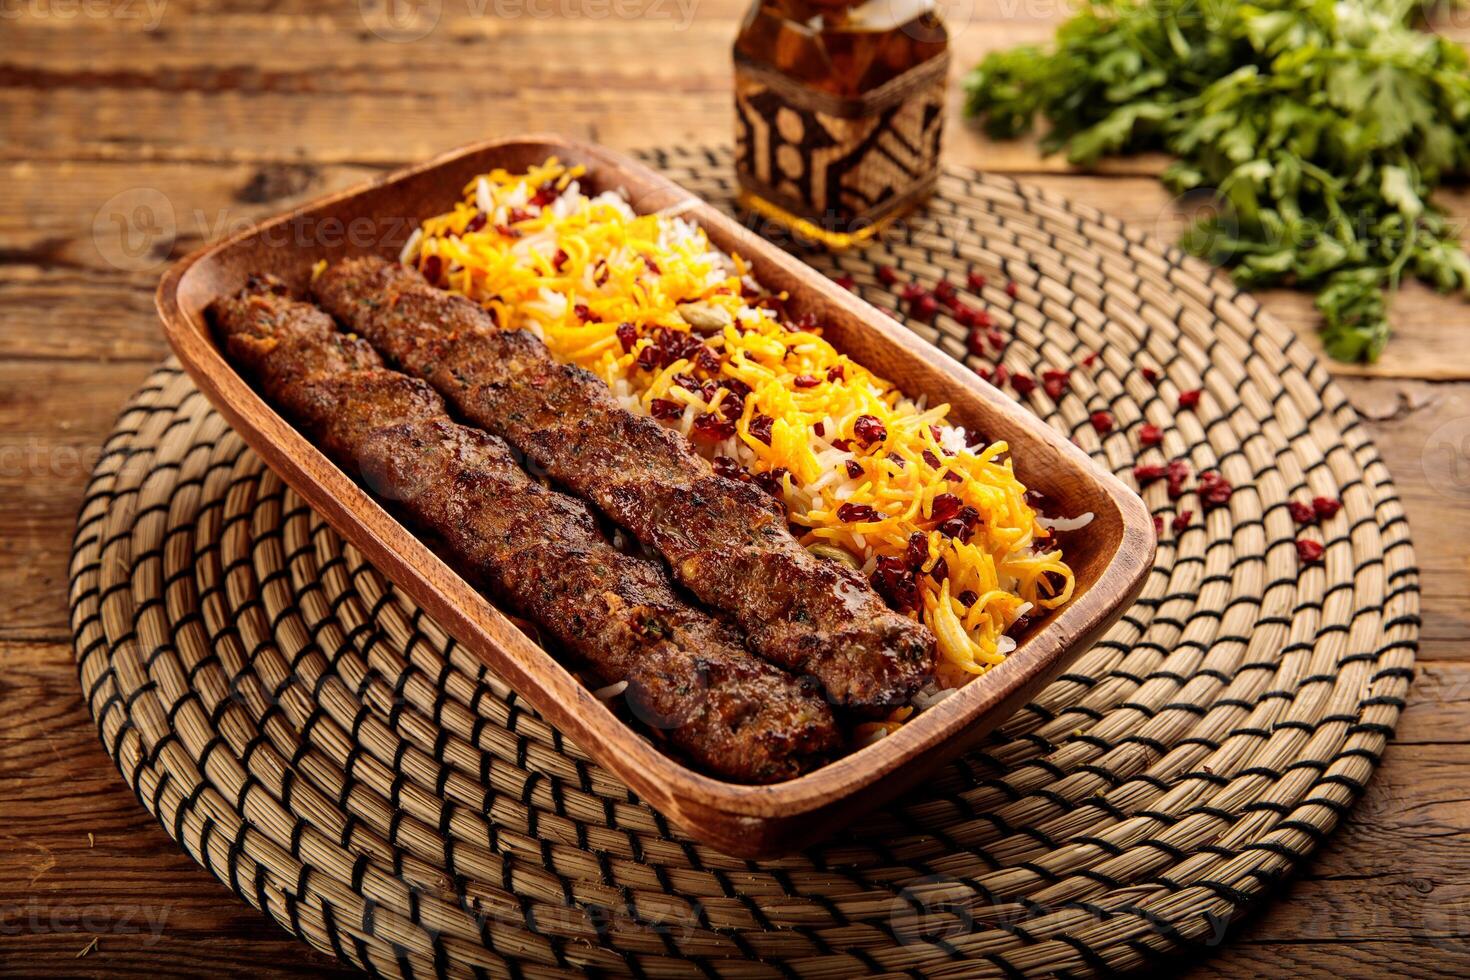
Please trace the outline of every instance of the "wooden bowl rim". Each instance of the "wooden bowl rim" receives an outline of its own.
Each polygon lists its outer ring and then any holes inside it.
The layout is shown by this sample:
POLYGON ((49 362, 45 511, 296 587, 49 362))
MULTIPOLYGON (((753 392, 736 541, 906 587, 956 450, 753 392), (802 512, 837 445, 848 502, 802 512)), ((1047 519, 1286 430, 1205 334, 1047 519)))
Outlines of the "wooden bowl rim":
MULTIPOLYGON (((155 298, 169 344, 206 397, 253 447, 265 454, 261 439, 283 455, 336 472, 347 488, 323 516, 363 550, 389 555, 388 565, 402 567, 431 585, 427 571, 480 595, 424 545, 420 555, 400 555, 374 531, 389 524, 414 542, 419 540, 268 405, 219 353, 206 324, 183 310, 178 290, 193 270, 266 231, 372 191, 454 164, 468 156, 538 145, 557 155, 601 162, 668 190, 671 204, 705 227, 716 226, 768 262, 783 265, 888 343, 923 357, 933 369, 974 394, 988 410, 1029 431, 1099 488, 1118 513, 1119 543, 1092 585, 1055 612, 1002 663, 887 736, 794 780, 761 786, 727 782, 695 771, 655 748, 597 699, 544 649, 527 638, 483 595, 480 610, 450 610, 449 619, 474 627, 486 609, 502 637, 489 637, 508 661, 489 665, 548 718, 567 718, 573 739, 677 820, 684 797, 738 818, 788 818, 852 795, 956 737, 1070 652, 1074 645, 1116 619, 1142 588, 1156 548, 1152 517, 1140 497, 1063 436, 948 356, 934 357, 936 349, 892 319, 645 165, 597 146, 554 135, 530 134, 480 141, 312 201, 204 247, 176 262, 162 277, 155 298), (522 687, 568 696, 571 701, 547 706, 522 687), (617 745, 624 758, 599 751, 601 744, 617 745), (369 544, 359 541, 354 531, 370 536, 369 544)), ((295 488, 314 505, 322 495, 295 488)))

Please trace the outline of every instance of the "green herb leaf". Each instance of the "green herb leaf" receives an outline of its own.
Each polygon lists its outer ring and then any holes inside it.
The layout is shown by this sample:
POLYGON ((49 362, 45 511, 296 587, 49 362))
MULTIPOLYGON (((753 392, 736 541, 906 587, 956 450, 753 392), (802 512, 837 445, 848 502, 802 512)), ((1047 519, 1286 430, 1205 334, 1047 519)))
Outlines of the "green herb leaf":
POLYGON ((1088 165, 1107 155, 1163 150, 1177 157, 1162 178, 1176 192, 1212 190, 1220 211, 1186 231, 1183 247, 1228 267, 1242 285, 1291 285, 1318 290, 1324 344, 1332 357, 1375 360, 1389 336, 1384 292, 1411 274, 1444 291, 1470 288, 1470 263, 1455 230, 1430 199, 1439 180, 1465 172, 1470 161, 1470 59, 1460 47, 1413 24, 1427 10, 1460 0, 1206 0, 1085 0, 1081 11, 1060 27, 1053 48, 1022 47, 989 55, 966 79, 966 108, 996 137, 1020 136, 1042 119, 1049 125, 1042 145, 1088 165))

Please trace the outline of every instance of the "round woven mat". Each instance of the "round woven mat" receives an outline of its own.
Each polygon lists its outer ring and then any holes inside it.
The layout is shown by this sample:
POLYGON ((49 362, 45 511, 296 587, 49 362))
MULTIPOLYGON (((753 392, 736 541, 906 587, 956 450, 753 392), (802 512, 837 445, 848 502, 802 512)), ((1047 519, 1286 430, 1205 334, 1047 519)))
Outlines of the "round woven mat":
MULTIPOLYGON (((929 218, 874 250, 814 261, 854 277, 864 297, 894 307, 873 271, 882 263, 930 283, 980 267, 997 276, 982 296, 1009 342, 1005 364, 1031 374, 1100 354, 1056 405, 1038 391, 1026 401, 1110 468, 1131 480, 1138 424, 1148 419, 1166 430, 1150 461, 1187 455, 1195 472, 1217 467, 1237 488, 1230 503, 1174 534, 1170 506, 1201 512, 1193 493, 1172 505, 1159 484, 1144 493, 1167 525, 1144 595, 1107 636, 988 743, 909 796, 806 855, 762 864, 733 859, 687 840, 543 721, 365 562, 240 442, 173 363, 162 367, 124 410, 91 483, 76 534, 71 598, 81 684, 107 748, 140 800, 187 852, 243 898, 316 947, 383 974, 555 975, 586 971, 664 975, 843 977, 871 971, 933 976, 1108 972, 1219 942, 1230 924, 1323 841, 1368 780, 1402 707, 1417 638, 1417 572, 1395 489, 1358 419, 1310 353, 1220 276, 1100 214, 1003 179, 950 170, 929 218), (1345 507, 1319 528, 1298 532, 1286 501, 1340 495, 1345 507), (1325 562, 1302 567, 1293 544, 1299 532, 1326 543, 1325 562), (1205 389, 1197 412, 1173 411, 1179 390, 1205 389), (1117 427, 1101 437, 1087 419, 1099 407, 1113 412, 1117 427), (1141 361, 1162 368, 1157 388, 1138 377, 1141 361)), ((725 153, 655 154, 673 176, 718 202, 730 196, 725 153)), ((953 356, 965 356, 963 330, 945 318, 915 328, 953 356)))

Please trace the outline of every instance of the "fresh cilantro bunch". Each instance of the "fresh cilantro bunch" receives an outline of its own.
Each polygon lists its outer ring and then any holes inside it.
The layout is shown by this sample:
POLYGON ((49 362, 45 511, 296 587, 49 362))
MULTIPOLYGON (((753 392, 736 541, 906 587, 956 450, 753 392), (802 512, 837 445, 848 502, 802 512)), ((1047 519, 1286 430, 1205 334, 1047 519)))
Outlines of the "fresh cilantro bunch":
POLYGON ((1186 232, 1184 247, 1230 268, 1236 280, 1246 286, 1285 284, 1316 290, 1326 350, 1339 360, 1376 360, 1389 336, 1384 293, 1411 274, 1446 292, 1470 286, 1470 264, 1451 222, 1427 200, 1440 180, 1466 171, 1470 156, 1470 63, 1460 46, 1414 27, 1425 5, 1403 0, 1091 0, 1061 27, 1051 51, 1028 46, 992 54, 966 76, 967 112, 980 117, 991 136, 1012 137, 1029 130, 1038 114, 1051 124, 1042 145, 1086 166, 1104 155, 1159 150, 1177 157, 1162 177, 1175 192, 1213 192, 1218 209, 1186 232))

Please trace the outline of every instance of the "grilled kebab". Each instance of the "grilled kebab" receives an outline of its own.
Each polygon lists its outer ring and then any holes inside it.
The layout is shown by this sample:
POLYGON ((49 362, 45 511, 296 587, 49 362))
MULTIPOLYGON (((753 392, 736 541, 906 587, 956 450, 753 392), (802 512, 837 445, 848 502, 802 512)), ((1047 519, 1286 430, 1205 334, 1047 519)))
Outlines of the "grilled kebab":
POLYGON ((733 615, 758 653, 779 666, 815 677, 833 702, 860 712, 876 712, 907 702, 933 671, 934 638, 923 626, 888 608, 854 569, 809 553, 791 534, 780 505, 757 486, 717 475, 681 436, 620 406, 605 383, 580 367, 558 363, 540 340, 524 330, 500 330, 491 316, 472 301, 434 288, 419 272, 375 257, 336 262, 312 286, 320 304, 406 371, 431 383, 465 419, 499 434, 560 483, 596 505, 668 561, 676 579, 705 604, 733 615))
POLYGON ((462 571, 579 656, 607 683, 627 682, 626 697, 635 714, 704 768, 735 780, 764 783, 792 778, 819 764, 837 749, 840 733, 821 695, 743 649, 737 630, 681 599, 658 563, 623 554, 606 541, 584 503, 541 486, 521 469, 507 444, 491 434, 452 422, 439 395, 424 382, 386 368, 377 352, 363 340, 341 333, 330 318, 314 306, 291 299, 277 281, 257 278, 244 292, 213 304, 210 312, 230 356, 253 375, 266 395, 312 437, 323 450, 430 533, 462 571))

